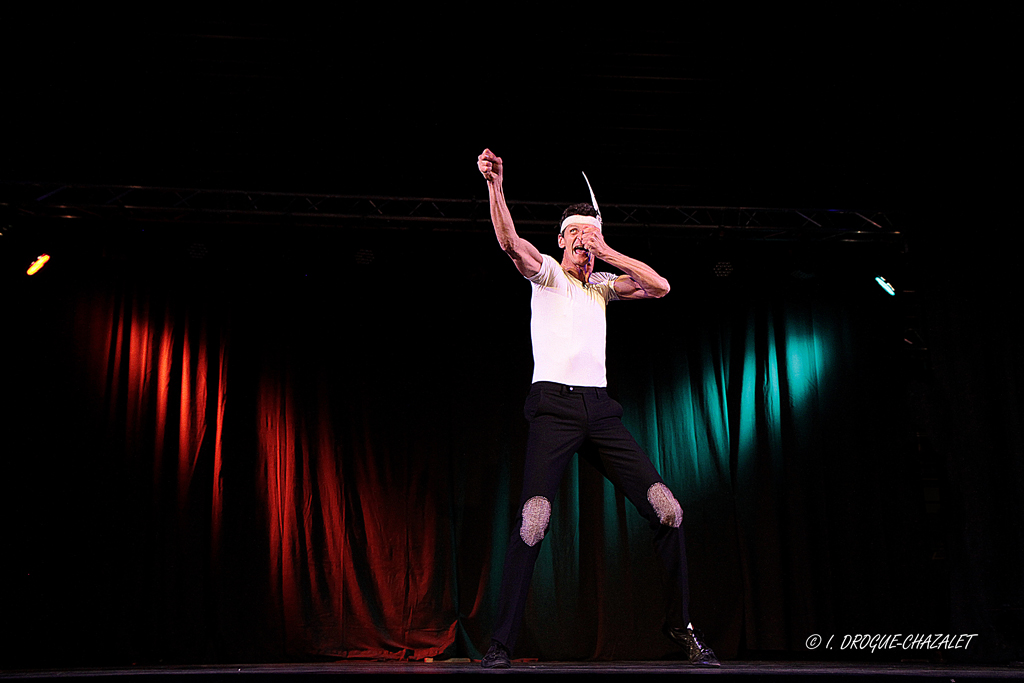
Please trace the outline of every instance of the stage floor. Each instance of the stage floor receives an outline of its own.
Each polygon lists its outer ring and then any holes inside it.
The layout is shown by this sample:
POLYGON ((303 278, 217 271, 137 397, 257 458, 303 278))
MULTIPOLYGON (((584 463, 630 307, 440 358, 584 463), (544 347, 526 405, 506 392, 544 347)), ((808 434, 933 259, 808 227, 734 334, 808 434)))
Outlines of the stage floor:
POLYGON ((477 662, 461 661, 429 662, 390 662, 349 660, 341 662, 293 664, 249 664, 194 666, 144 666, 121 668, 42 669, 0 672, 0 680, 98 679, 131 677, 154 678, 177 677, 264 677, 284 675, 299 676, 389 674, 474 674, 499 675, 508 673, 531 674, 681 674, 748 681, 754 678, 777 680, 799 678, 807 681, 820 677, 866 680, 914 681, 999 680, 1024 677, 1024 665, 1006 666, 983 666, 901 663, 757 662, 726 662, 720 667, 697 668, 682 662, 548 662, 515 663, 509 670, 482 670, 477 662))

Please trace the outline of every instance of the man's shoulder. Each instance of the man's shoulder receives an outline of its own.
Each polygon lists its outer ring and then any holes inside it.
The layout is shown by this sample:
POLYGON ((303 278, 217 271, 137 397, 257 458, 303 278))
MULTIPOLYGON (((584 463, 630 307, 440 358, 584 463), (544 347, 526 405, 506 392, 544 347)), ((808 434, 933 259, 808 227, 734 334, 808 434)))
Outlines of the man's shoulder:
POLYGON ((541 266, 537 273, 527 278, 531 283, 542 286, 549 286, 554 282, 561 270, 558 262, 552 256, 542 253, 541 266))
POLYGON ((601 291, 606 301, 614 301, 620 298, 614 287, 615 281, 620 277, 618 274, 607 272, 596 272, 591 275, 590 282, 592 286, 601 291))

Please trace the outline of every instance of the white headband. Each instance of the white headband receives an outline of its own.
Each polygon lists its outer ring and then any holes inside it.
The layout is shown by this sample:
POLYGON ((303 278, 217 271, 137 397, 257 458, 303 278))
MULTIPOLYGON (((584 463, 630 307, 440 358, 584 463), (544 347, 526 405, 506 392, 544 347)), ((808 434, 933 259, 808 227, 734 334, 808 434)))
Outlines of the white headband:
POLYGON ((563 220, 560 226, 559 233, 561 233, 565 229, 567 225, 574 224, 592 225, 601 230, 602 226, 600 217, 596 217, 580 215, 571 215, 563 220))

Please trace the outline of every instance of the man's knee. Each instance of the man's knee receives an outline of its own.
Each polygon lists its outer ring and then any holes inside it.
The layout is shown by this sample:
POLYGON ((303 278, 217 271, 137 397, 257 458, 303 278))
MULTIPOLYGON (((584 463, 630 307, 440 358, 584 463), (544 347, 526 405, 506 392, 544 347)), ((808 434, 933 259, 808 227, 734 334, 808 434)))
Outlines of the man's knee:
POLYGON ((543 538, 550 519, 551 509, 550 501, 541 496, 532 497, 524 504, 522 512, 522 523, 520 531, 520 536, 526 545, 533 546, 540 542, 543 538))
POLYGON ((683 513, 680 505, 669 489, 664 483, 659 482, 652 485, 647 492, 647 498, 654 509, 662 525, 678 528, 682 521, 683 513))

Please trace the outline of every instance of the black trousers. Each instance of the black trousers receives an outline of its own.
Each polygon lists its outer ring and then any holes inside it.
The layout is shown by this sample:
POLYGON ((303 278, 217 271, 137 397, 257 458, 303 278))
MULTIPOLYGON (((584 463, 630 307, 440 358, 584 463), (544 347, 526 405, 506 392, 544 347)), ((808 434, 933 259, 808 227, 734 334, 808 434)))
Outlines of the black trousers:
POLYGON ((553 501, 567 464, 577 452, 591 463, 625 495, 649 523, 654 533, 654 546, 666 569, 669 595, 668 618, 670 625, 684 627, 689 622, 688 605, 689 598, 687 564, 683 529, 661 524, 658 515, 646 496, 652 485, 663 482, 650 460, 621 422, 622 406, 610 398, 604 388, 567 386, 549 382, 533 383, 523 411, 530 424, 522 495, 519 502, 519 514, 513 527, 505 559, 501 587, 498 624, 492 638, 512 651, 518 637, 540 543, 528 545, 521 536, 523 505, 537 496, 553 501))

